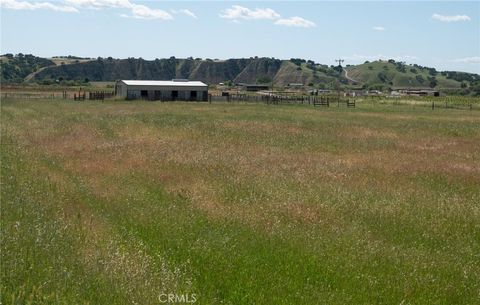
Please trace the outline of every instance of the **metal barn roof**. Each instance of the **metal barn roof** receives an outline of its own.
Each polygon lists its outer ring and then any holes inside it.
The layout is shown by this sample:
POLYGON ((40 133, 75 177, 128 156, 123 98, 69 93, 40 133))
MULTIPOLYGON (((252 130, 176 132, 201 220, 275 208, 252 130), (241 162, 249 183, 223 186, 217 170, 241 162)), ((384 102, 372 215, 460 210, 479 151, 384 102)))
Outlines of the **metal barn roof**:
POLYGON ((205 87, 208 85, 200 81, 175 80, 169 81, 144 80, 120 80, 127 85, 138 86, 176 86, 183 87, 181 86, 196 87, 205 87))

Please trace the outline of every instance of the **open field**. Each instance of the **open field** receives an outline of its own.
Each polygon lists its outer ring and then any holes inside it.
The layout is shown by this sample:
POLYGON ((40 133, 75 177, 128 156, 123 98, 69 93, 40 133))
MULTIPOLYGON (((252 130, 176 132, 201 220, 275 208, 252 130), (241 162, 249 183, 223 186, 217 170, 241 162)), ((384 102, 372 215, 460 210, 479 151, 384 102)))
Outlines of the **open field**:
POLYGON ((196 304, 479 304, 480 294, 480 111, 385 105, 364 106, 353 109, 343 107, 320 108, 298 105, 119 102, 26 101, 2 100, 1 117, 1 292, 2 304, 160 304, 159 295, 163 293, 196 294, 196 304))

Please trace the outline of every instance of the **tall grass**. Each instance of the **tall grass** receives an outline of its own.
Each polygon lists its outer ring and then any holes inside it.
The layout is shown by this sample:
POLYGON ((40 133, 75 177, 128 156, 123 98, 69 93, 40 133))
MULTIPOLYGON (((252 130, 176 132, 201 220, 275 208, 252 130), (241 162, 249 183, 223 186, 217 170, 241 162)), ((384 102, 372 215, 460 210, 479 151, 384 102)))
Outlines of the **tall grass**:
POLYGON ((480 206, 480 113, 454 110, 437 111, 403 106, 315 109, 304 106, 287 106, 127 102, 95 103, 4 101, 2 105, 1 186, 2 204, 1 227, 2 269, 2 304, 159 304, 160 293, 196 294, 198 304, 476 304, 479 298, 480 206))

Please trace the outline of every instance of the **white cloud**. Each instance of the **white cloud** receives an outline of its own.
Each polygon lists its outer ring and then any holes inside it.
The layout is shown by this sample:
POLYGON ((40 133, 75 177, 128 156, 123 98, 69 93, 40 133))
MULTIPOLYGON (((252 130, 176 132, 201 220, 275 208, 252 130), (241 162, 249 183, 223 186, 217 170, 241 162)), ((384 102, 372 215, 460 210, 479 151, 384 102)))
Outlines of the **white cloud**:
POLYGON ((133 4, 133 7, 131 8, 132 16, 133 18, 140 19, 155 19, 168 20, 172 20, 173 16, 167 12, 159 9, 153 9, 148 7, 144 5, 133 4))
POLYGON ((154 9, 144 5, 138 4, 133 3, 128 0, 65 0, 69 4, 78 7, 93 9, 116 8, 120 8, 127 9, 131 11, 131 15, 123 14, 119 16, 127 18, 144 19, 151 19, 170 20, 174 19, 172 15, 165 11, 160 9, 154 9))
POLYGON ((235 23, 239 23, 239 20, 273 20, 275 25, 280 25, 296 27, 302 27, 307 28, 314 27, 317 25, 313 22, 298 16, 287 18, 283 18, 277 12, 270 8, 257 8, 253 10, 248 8, 237 5, 232 5, 232 7, 224 10, 218 16, 222 18, 229 19, 235 23))
POLYGON ((67 4, 73 5, 79 7, 83 7, 92 9, 113 8, 124 8, 131 9, 133 5, 129 0, 65 0, 67 4))
POLYGON ((179 10, 170 10, 172 13, 177 14, 182 14, 186 15, 195 19, 198 19, 198 17, 191 11, 187 9, 181 9, 179 10))
POLYGON ((381 26, 375 26, 371 28, 374 30, 377 31, 386 31, 386 28, 381 26))
POLYGON ((476 64, 480 64, 480 56, 474 56, 472 57, 468 57, 455 59, 451 60, 452 62, 459 63, 476 64))
POLYGON ((8 9, 19 10, 32 10, 43 9, 56 11, 61 12, 78 12, 77 8, 70 6, 58 5, 48 2, 30 2, 26 1, 8 0, 0 0, 0 6, 8 9))
POLYGON ((300 27, 309 28, 314 27, 317 25, 313 22, 297 16, 294 16, 294 17, 279 19, 275 22, 276 25, 280 25, 296 27, 300 27))
POLYGON ((245 7, 234 5, 232 7, 225 10, 220 14, 220 18, 232 19, 236 20, 241 19, 264 19, 271 20, 275 19, 280 18, 280 15, 273 10, 274 9, 266 8, 263 9, 257 8, 254 10, 245 7))
POLYGON ((443 22, 451 22, 466 21, 470 21, 471 19, 469 16, 465 15, 444 15, 436 14, 436 13, 432 15, 432 19, 434 19, 443 22))
POLYGON ((197 19, 197 16, 191 11, 187 9, 181 9, 180 12, 195 19, 197 19))

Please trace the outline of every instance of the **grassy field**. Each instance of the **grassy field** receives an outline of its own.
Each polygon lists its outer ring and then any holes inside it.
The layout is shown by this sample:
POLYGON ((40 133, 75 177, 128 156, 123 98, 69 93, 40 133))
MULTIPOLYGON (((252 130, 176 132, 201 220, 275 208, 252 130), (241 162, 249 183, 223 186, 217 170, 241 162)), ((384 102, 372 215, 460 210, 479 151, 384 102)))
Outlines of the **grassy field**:
POLYGON ((195 294, 197 304, 478 304, 480 298, 480 111, 444 110, 383 105, 373 107, 362 105, 355 109, 294 106, 127 102, 15 101, 2 100, 1 116, 1 304, 161 304, 161 293, 195 294))

